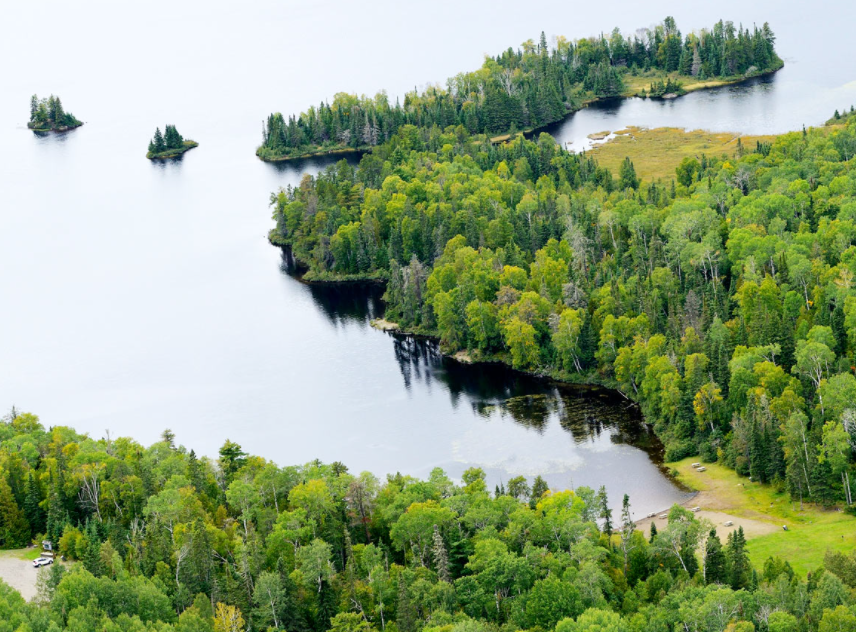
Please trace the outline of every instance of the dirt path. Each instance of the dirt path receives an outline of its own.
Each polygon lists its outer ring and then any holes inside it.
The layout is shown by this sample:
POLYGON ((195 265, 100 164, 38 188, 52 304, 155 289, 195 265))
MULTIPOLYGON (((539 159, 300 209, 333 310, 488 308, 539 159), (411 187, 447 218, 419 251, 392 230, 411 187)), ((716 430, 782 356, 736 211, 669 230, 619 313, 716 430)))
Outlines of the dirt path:
MULTIPOLYGON (((782 526, 759 520, 737 516, 718 510, 723 508, 720 500, 712 493, 705 491, 701 491, 682 504, 689 509, 700 507, 700 511, 696 512, 697 519, 709 519, 716 529, 719 537, 723 541, 727 538, 728 534, 742 526, 747 539, 776 532, 782 530, 782 526), (725 522, 731 522, 732 526, 725 526, 725 522)), ((654 518, 646 518, 636 522, 637 528, 647 534, 650 530, 650 524, 655 522, 658 532, 668 525, 667 519, 660 517, 668 514, 668 509, 657 513, 654 518)))
POLYGON ((32 553, 32 549, 20 549, 14 550, 0 551, 0 579, 15 589, 23 596, 25 600, 30 601, 36 594, 36 585, 38 570, 33 566, 32 561, 25 557, 27 553, 32 553))

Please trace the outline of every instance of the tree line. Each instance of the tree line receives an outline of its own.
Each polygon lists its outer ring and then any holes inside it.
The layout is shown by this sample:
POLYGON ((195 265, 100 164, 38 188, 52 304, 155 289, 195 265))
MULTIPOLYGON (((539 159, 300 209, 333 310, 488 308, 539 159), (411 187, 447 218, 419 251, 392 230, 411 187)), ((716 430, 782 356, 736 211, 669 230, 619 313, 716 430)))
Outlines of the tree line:
POLYGON ((387 141, 401 126, 410 124, 422 127, 461 125, 469 132, 498 134, 542 127, 559 120, 591 99, 617 97, 625 91, 623 76, 652 72, 659 78, 670 72, 700 79, 751 75, 779 68, 782 64, 774 49, 775 37, 768 24, 748 30, 720 20, 713 28, 683 36, 670 16, 663 23, 625 38, 616 28, 610 36, 593 37, 572 42, 560 37, 551 49, 543 32, 538 42, 529 39, 516 51, 510 48, 495 57, 488 57, 478 71, 458 74, 447 81, 446 87, 432 86, 421 92, 414 90, 392 106, 383 91, 374 98, 338 93, 331 104, 323 102, 298 115, 271 114, 263 124, 263 142, 256 152, 261 158, 273 160, 338 149, 367 149, 387 141))
POLYGON ((667 526, 644 533, 635 527, 629 497, 624 497, 620 515, 613 515, 605 490, 550 491, 544 479, 513 478, 490 493, 482 469, 468 469, 457 485, 438 467, 424 480, 398 474, 380 480, 370 473, 352 474, 342 462, 283 467, 248 454, 228 439, 213 460, 178 445, 169 429, 149 448, 126 438, 94 440, 67 427, 44 428, 36 416, 13 410, 0 425, 0 532, 4 548, 50 537, 72 565, 58 563, 39 572, 37 598, 27 604, 16 591, 0 581, 1 629, 17 632, 93 631, 224 632, 285 630, 303 632, 492 632, 524 630, 566 632, 786 632, 851 630, 856 623, 856 554, 827 553, 823 567, 803 578, 796 575, 786 560, 771 557, 759 569, 750 565, 743 529, 732 532, 724 543, 710 523, 678 505, 669 510, 667 526))
POLYGON ((856 144, 856 117, 840 125, 786 134, 750 149, 739 145, 737 155, 685 158, 671 182, 639 182, 632 161, 625 160, 618 178, 586 156, 567 153, 548 135, 496 145, 459 127, 444 130, 407 126, 352 167, 343 161, 316 177, 305 176, 300 186, 275 193, 272 242, 288 246, 309 267, 308 279, 379 278, 387 280, 387 317, 406 329, 438 336, 445 352, 467 351, 473 359, 500 360, 516 368, 578 382, 610 385, 638 404, 667 447, 668 461, 698 454, 706 462, 719 461, 756 480, 785 484, 796 499, 851 505, 856 427, 856 172, 852 167, 856 144))

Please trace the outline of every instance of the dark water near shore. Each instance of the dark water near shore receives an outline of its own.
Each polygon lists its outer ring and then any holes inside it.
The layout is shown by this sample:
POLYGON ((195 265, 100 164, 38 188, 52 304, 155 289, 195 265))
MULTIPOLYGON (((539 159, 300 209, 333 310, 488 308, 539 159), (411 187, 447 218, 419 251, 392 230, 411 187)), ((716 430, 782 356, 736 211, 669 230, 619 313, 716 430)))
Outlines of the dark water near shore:
POLYGON ((670 125, 756 133, 780 132, 818 123, 856 100, 849 30, 856 13, 853 3, 819 2, 811 6, 727 1, 712 7, 655 3, 581 7, 565 2, 544 2, 522 14, 520 4, 434 2, 429 9, 406 11, 391 1, 362 3, 265 1, 225 7, 199 2, 75 3, 73 12, 50 0, 40 6, 64 18, 34 22, 32 4, 13 0, 0 8, 0 57, 6 61, 0 101, 0 406, 36 411, 47 425, 68 424, 99 437, 106 429, 150 443, 168 426, 183 443, 211 456, 228 436, 249 451, 283 463, 342 460, 353 469, 425 475, 437 465, 456 475, 471 464, 486 468, 493 483, 518 474, 542 474, 554 487, 606 484, 614 501, 629 492, 638 514, 663 508, 682 495, 657 467, 657 446, 631 409, 606 393, 560 388, 496 367, 465 367, 439 357, 430 345, 383 334, 368 327, 368 318, 382 309, 377 291, 307 287, 288 274, 279 250, 267 244, 270 192, 334 161, 322 158, 278 165, 261 164, 253 154, 264 118, 271 111, 293 112, 343 91, 372 93, 386 87, 391 97, 479 65, 484 52, 494 53, 540 33, 581 37, 620 27, 628 32, 673 14, 684 29, 708 26, 721 16, 748 24, 770 20, 787 67, 771 79, 662 102, 633 99, 581 111, 553 130, 559 140, 576 148, 589 133, 631 125, 670 125), (39 137, 26 130, 28 98, 54 92, 87 125, 66 134, 39 137), (176 162, 152 163, 143 158, 155 125, 173 124, 201 145, 176 162))

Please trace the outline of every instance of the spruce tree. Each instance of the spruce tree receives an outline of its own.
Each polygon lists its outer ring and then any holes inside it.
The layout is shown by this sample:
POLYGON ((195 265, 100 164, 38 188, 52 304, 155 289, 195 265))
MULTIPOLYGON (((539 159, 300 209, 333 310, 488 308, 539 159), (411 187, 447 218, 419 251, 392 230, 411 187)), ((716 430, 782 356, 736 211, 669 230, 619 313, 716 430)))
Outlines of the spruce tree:
POLYGON ((545 480, 539 475, 537 475, 533 482, 530 498, 530 506, 533 510, 537 505, 543 495, 549 489, 545 480))
POLYGON ((152 143, 154 147, 154 153, 159 153, 165 151, 166 146, 165 145, 164 139, 160 130, 159 127, 156 130, 152 143))
POLYGON ((32 472, 30 472, 27 480, 26 493, 24 508, 24 512, 30 525, 31 535, 38 533, 44 533, 45 525, 45 519, 44 512, 40 505, 41 500, 38 487, 32 472))
POLYGON ((745 536, 741 525, 741 527, 729 534, 726 548, 729 570, 729 584, 733 590, 738 590, 749 587, 751 579, 751 567, 749 561, 748 555, 745 548, 746 544, 745 536))
POLYGON ((609 507, 607 494, 605 486, 601 486, 598 492, 597 497, 600 511, 599 516, 603 521, 603 531, 607 536, 611 537, 613 532, 612 515, 612 511, 609 507))
POLYGON ((636 174, 634 166, 629 157, 625 157, 621 165, 619 173, 619 188, 623 190, 630 188, 633 189, 637 189, 639 185, 639 180, 636 174))
POLYGON ((450 583, 451 579, 449 572, 449 563, 448 556, 444 542, 437 525, 434 525, 433 544, 433 554, 436 572, 440 581, 450 583))
POLYGON ((725 583, 728 578, 727 559, 720 540, 714 528, 710 533, 706 542, 704 555, 705 567, 705 582, 708 584, 718 584, 725 583))

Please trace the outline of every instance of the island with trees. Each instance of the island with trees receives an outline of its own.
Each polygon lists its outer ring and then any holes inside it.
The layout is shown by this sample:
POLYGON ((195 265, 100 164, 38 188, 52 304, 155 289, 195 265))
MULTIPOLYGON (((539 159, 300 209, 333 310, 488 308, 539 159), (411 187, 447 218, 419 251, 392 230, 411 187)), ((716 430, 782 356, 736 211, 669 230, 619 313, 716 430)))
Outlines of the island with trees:
MULTIPOLYGON (((64 559, 38 571, 37 597, 27 603, 13 588, 0 581, 1 628, 11 631, 252 632, 537 632, 838 632, 856 630, 856 555, 853 551, 853 516, 848 516, 847 542, 815 549, 803 546, 798 555, 760 554, 774 538, 806 539, 810 524, 791 520, 792 530, 755 538, 739 527, 714 524, 702 514, 675 504, 655 527, 640 528, 627 495, 614 508, 604 489, 553 490, 543 478, 517 476, 489 490, 483 470, 471 467, 455 482, 439 467, 426 478, 351 472, 342 462, 282 466, 244 452, 237 442, 226 440, 215 459, 201 456, 177 443, 171 430, 148 448, 126 437, 94 439, 63 426, 45 427, 35 415, 13 410, 0 424, 0 546, 10 549, 48 540, 64 559)), ((766 504, 770 490, 755 481, 752 490, 766 504)), ((822 512, 811 509, 810 518, 824 520, 822 512)))
POLYGON ((174 158, 183 154, 193 148, 197 147, 198 143, 192 140, 184 139, 175 126, 167 124, 162 135, 159 126, 148 146, 147 158, 153 160, 174 158))
POLYGON ((64 132, 84 125, 74 115, 63 108, 60 97, 51 95, 47 98, 40 99, 35 94, 31 96, 30 107, 30 118, 27 127, 35 132, 64 132))
POLYGON ((626 37, 616 29, 611 34, 574 41, 558 38, 554 47, 549 46, 543 32, 538 42, 527 40, 518 51, 510 48, 495 57, 488 57, 478 71, 461 73, 449 79, 445 88, 433 86, 420 93, 415 91, 406 94, 403 102, 392 105, 384 92, 372 98, 338 93, 331 104, 323 103, 298 115, 271 114, 263 125, 263 141, 256 153, 262 160, 275 161, 323 153, 366 150, 388 141, 404 124, 422 127, 460 125, 469 133, 495 136, 542 128, 597 100, 633 96, 672 97, 694 90, 740 82, 777 71, 784 65, 775 50, 775 36, 768 24, 750 29, 721 21, 711 28, 682 35, 671 16, 661 24, 626 37))

